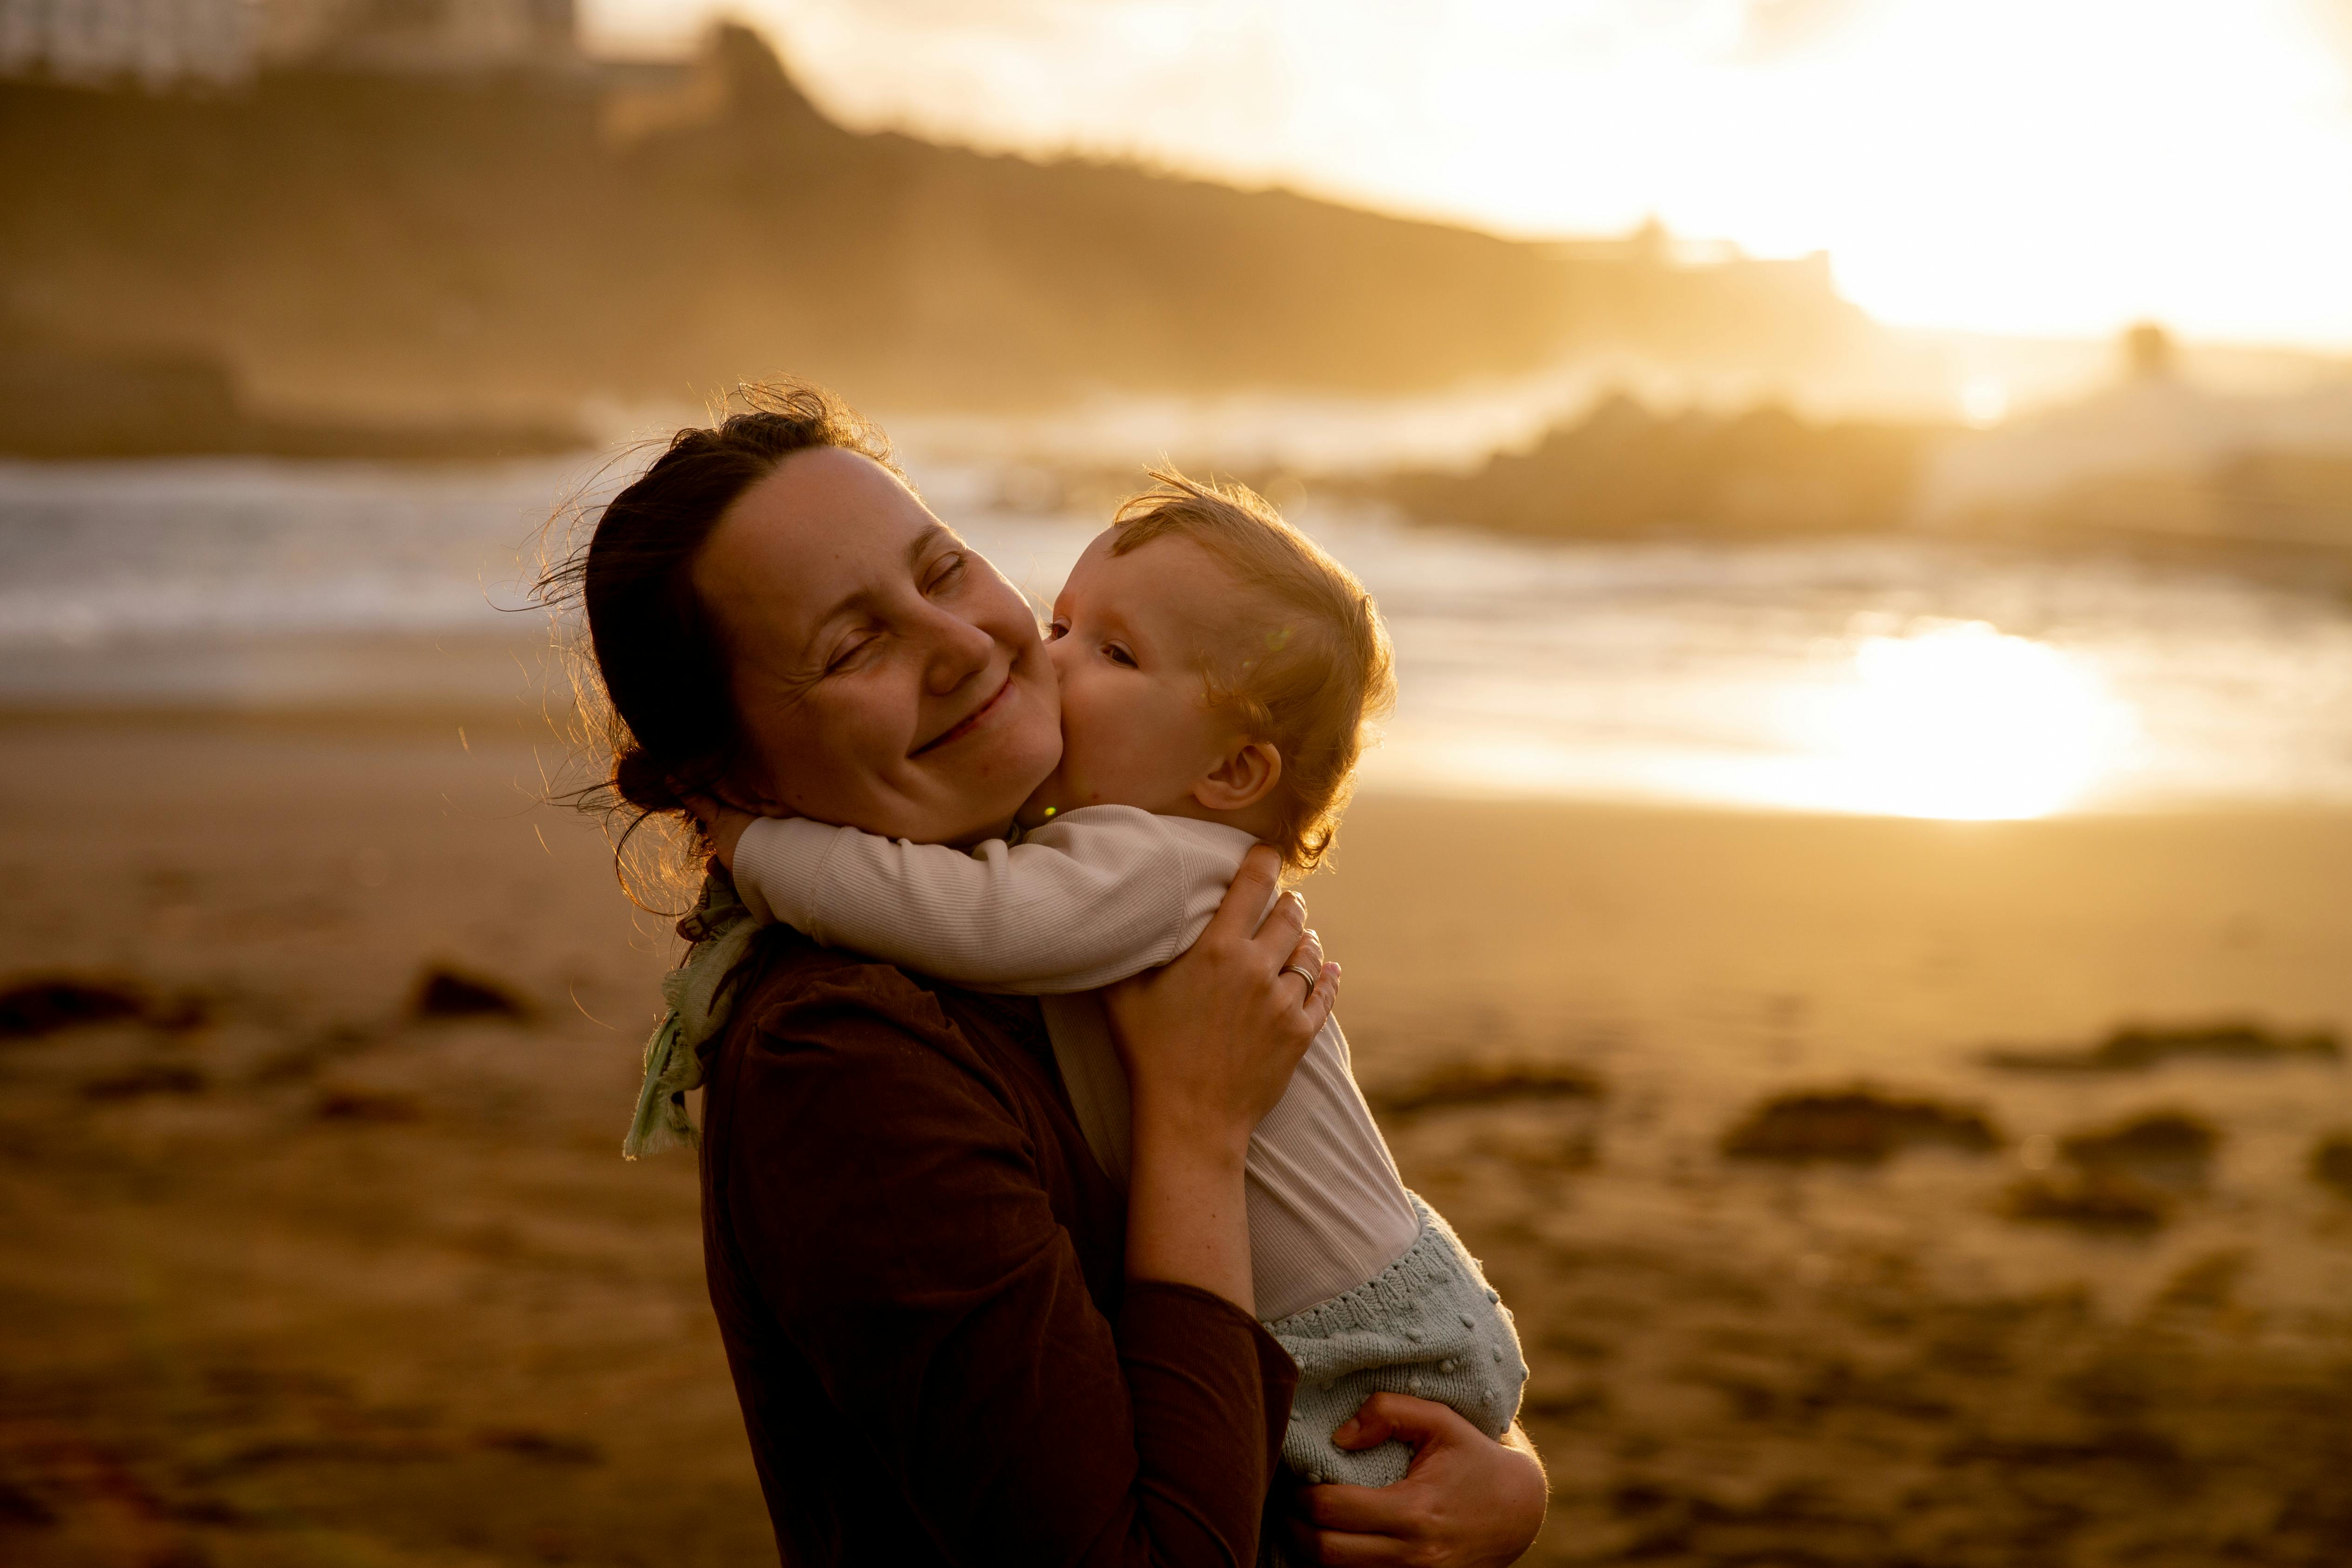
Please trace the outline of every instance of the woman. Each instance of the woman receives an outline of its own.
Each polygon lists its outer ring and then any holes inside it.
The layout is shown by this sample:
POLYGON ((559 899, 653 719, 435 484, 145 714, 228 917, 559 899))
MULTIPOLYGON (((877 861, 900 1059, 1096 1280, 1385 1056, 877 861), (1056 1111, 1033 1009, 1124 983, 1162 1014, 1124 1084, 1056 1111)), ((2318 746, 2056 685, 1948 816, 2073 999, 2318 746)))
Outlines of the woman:
MULTIPOLYGON (((739 973, 733 1022, 708 1058, 702 1154, 706 1270, 785 1563, 1242 1563, 1253 1559, 1296 1371, 1252 1316, 1243 1153, 1337 993, 1297 898, 1276 900, 1270 851, 1246 864, 1212 929, 1181 961, 1112 995, 1133 1088, 1132 1184, 1123 1197, 1086 1152, 1033 1002, 964 993, 772 929, 739 973), (1302 1005, 1289 964, 1319 976, 1302 1005)), ((1034 617, 1017 593, 913 497, 877 433, 819 392, 787 388, 711 430, 688 431, 604 511, 574 575, 617 726, 612 787, 639 813, 679 812, 702 792, 924 843, 970 844, 999 834, 1060 755, 1056 691, 1034 617)), ((1295 1540, 1321 1562, 1507 1563, 1540 1523, 1544 1489, 1531 1451, 1491 1442, 1444 1406, 1381 1395, 1343 1439, 1364 1447, 1400 1435, 1419 1447, 1412 1476, 1391 1489, 1308 1488, 1295 1540)))

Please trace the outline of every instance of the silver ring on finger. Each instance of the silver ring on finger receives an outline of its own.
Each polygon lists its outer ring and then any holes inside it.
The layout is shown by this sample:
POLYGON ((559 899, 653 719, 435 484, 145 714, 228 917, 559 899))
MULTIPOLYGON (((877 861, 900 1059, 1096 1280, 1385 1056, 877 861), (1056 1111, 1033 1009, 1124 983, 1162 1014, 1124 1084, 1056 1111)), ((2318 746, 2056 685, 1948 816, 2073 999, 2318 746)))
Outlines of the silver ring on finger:
POLYGON ((1302 997, 1300 1005, 1304 1006, 1307 998, 1311 996, 1318 982, 1318 976, 1304 966, 1296 963, 1292 963, 1285 966, 1278 973, 1295 973, 1299 975, 1306 984, 1306 995, 1302 997))

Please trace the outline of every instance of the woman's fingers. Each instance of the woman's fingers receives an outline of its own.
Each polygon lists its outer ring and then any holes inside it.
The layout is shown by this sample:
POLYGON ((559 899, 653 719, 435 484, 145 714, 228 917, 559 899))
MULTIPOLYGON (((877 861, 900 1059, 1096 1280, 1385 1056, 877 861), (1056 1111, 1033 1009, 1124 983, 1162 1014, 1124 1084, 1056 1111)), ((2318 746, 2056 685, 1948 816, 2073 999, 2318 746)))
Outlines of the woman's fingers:
POLYGON ((1282 859, 1270 847, 1254 846, 1245 856, 1203 937, 1245 942, 1257 930, 1278 884, 1282 859))
POLYGON ((1304 1005, 1307 1031, 1311 1036, 1323 1026, 1335 1008, 1341 977, 1341 967, 1335 961, 1322 964, 1318 984, 1307 994, 1304 1005))
POLYGON ((1295 892, 1285 891, 1277 898, 1257 931, 1255 942, 1260 950, 1274 958, 1276 966, 1283 961, 1278 955, 1288 952, 1299 942, 1306 928, 1307 916, 1305 904, 1295 892))
POLYGON ((1286 961, 1280 974, 1286 983, 1300 982, 1304 971, 1304 979, 1297 994, 1298 1005, 1304 1005, 1320 975, 1324 960, 1319 937, 1311 931, 1305 933, 1286 961))
POLYGON ((1357 1412, 1333 1432, 1334 1445, 1349 1451, 1368 1448, 1394 1437, 1417 1448, 1424 1442, 1440 1437, 1458 1440, 1475 1432, 1452 1406, 1400 1394, 1381 1392, 1370 1395, 1357 1412))
POLYGON ((1463 1568, 1492 1568, 1517 1561, 1535 1539, 1544 1518, 1546 1489, 1540 1464, 1529 1450, 1490 1439, 1448 1406, 1403 1395, 1377 1394, 1333 1435, 1338 1446, 1355 1450, 1392 1437, 1409 1442, 1415 1450, 1405 1479, 1384 1488, 1322 1484, 1302 1489, 1299 1498, 1315 1527, 1304 1550, 1313 1561, 1330 1563, 1402 1563, 1459 1564, 1463 1568))

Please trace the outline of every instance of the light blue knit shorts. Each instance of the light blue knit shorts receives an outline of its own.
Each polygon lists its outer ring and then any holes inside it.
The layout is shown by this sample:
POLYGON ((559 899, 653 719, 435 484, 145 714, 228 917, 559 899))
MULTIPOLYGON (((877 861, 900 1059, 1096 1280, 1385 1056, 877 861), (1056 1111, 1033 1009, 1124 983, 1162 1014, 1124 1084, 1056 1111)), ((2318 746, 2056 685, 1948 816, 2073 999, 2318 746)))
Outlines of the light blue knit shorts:
POLYGON ((1444 1403, 1489 1436, 1501 1437, 1517 1413, 1527 1371, 1510 1314, 1448 1224, 1415 1195, 1409 1194, 1422 1219, 1422 1230, 1406 1252, 1374 1279, 1339 1296, 1265 1326, 1299 1366, 1299 1378, 1283 1447, 1283 1461, 1310 1481, 1382 1486, 1404 1478, 1412 1449, 1394 1439, 1361 1452, 1340 1450, 1330 1436, 1375 1392, 1393 1392, 1444 1403))

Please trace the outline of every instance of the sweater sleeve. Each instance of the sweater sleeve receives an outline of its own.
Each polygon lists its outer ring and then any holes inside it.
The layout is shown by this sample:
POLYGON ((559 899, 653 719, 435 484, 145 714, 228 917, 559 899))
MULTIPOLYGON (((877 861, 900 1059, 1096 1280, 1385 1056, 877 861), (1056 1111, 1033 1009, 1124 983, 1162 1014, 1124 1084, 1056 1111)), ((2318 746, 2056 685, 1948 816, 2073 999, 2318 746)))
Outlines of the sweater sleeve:
POLYGON ((980 1073, 952 1049, 955 1032, 929 996, 898 976, 897 989, 821 985, 765 1019, 731 1089, 728 1231, 762 1302, 815 1372, 844 1427, 822 1439, 888 1477, 926 1534, 956 1561, 1057 1564, 1248 1564, 1296 1377, 1286 1355, 1244 1311, 1212 1294, 1172 1283, 1130 1281, 1114 1321, 1097 1311, 1068 1233, 1055 1215, 1032 1138, 980 1073))
POLYGON ((739 893, 755 915, 791 924, 823 943, 877 957, 955 984, 1009 993, 1041 994, 1088 991, 1174 959, 1198 935, 1233 873, 1183 824, 1128 806, 1093 806, 1069 812, 1011 845, 999 838, 969 852, 792 818, 763 818, 747 826, 737 847, 732 872, 739 893))

